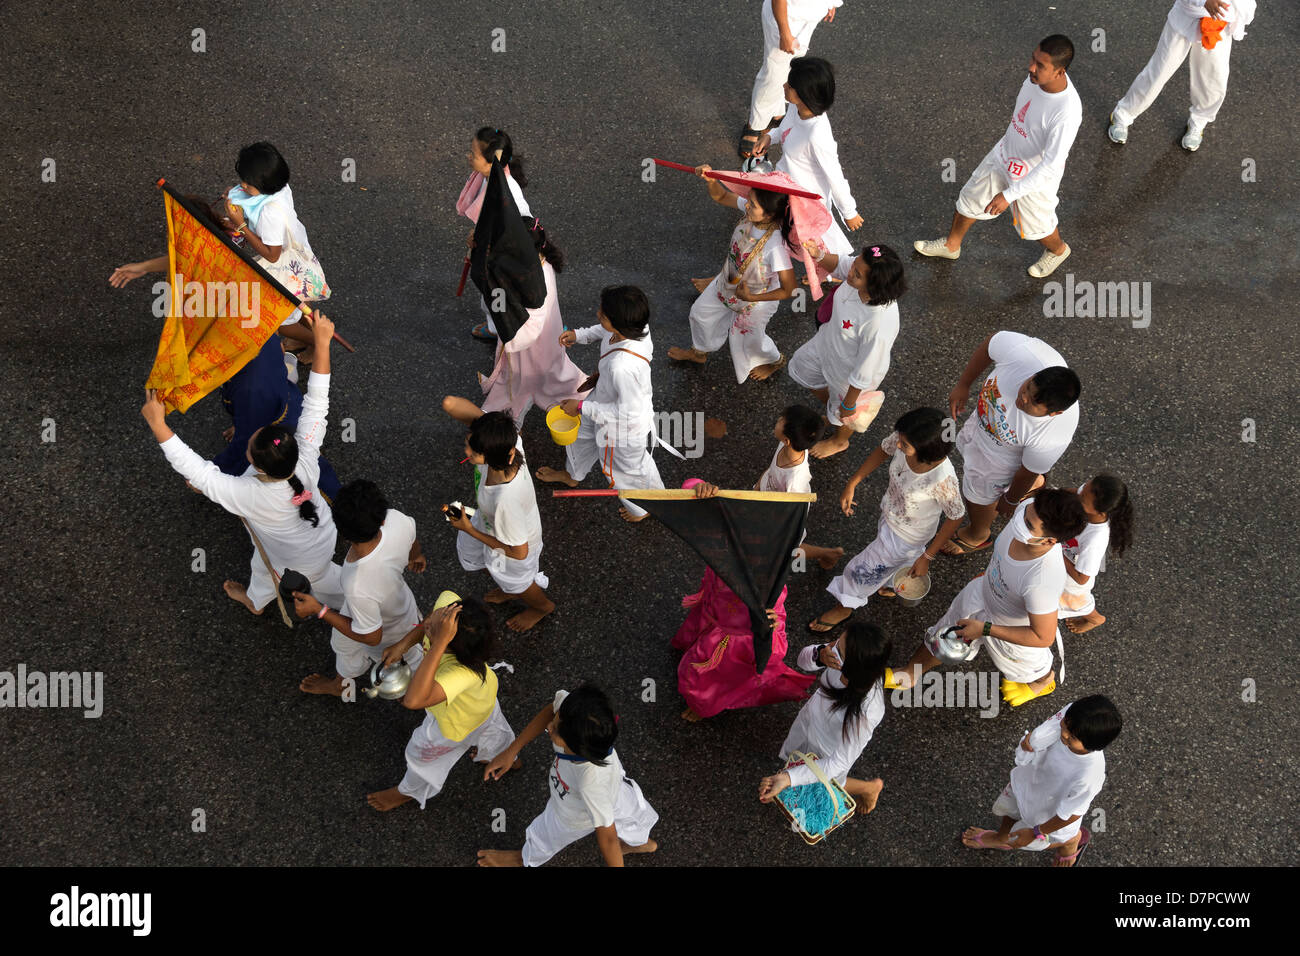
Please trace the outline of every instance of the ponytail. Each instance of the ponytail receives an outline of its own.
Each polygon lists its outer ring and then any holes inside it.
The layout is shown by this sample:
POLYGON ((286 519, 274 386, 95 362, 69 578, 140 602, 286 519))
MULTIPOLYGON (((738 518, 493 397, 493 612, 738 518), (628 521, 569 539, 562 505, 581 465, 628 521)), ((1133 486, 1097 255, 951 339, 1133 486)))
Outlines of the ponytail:
POLYGON ((1127 487, 1124 482, 1111 473, 1102 473, 1093 478, 1091 482, 1094 504, 1098 511, 1105 515, 1110 526, 1110 546, 1117 556, 1121 556, 1131 547, 1133 540, 1134 514, 1127 487))
POLYGON ((872 623, 850 619, 842 632, 845 637, 845 653, 840 672, 847 681, 847 685, 832 688, 822 687, 820 691, 833 699, 831 712, 843 710, 842 739, 847 740, 853 727, 861 720, 866 698, 883 680, 887 662, 892 652, 892 643, 880 628, 872 623))
POLYGON ((497 151, 501 151, 500 163, 505 167, 509 167, 510 174, 521 189, 527 188, 528 183, 523 164, 523 157, 514 155, 512 140, 508 134, 498 128, 483 126, 475 132, 475 139, 484 145, 483 158, 490 162, 497 151))
MULTIPOLYGON (((309 500, 305 500, 298 506, 300 518, 310 523, 316 528, 319 524, 319 517, 314 503, 309 500)), ((304 494, 304 486, 296 474, 291 474, 287 480, 295 493, 295 497, 304 494)))

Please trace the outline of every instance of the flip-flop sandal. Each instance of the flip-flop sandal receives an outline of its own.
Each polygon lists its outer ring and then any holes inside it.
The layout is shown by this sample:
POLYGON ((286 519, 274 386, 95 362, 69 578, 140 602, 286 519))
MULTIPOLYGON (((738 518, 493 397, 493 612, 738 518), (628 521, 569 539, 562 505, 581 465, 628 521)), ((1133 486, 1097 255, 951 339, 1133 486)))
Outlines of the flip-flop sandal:
MULTIPOLYGON (((985 844, 984 837, 989 834, 996 834, 997 831, 982 829, 973 837, 979 849, 1005 851, 1013 849, 1008 846, 997 846, 985 844)), ((958 836, 964 846, 970 848, 965 842, 965 835, 964 831, 958 836)))
POLYGON ((754 130, 746 124, 743 128, 737 147, 737 152, 740 159, 749 159, 753 154, 753 147, 756 146, 758 139, 766 130, 754 130), (749 145, 745 145, 748 141, 749 145))
POLYGON ((898 596, 896 591, 894 589, 887 587, 883 587, 876 592, 878 596, 890 598, 898 596))
POLYGON ((959 532, 954 533, 940 553, 950 556, 964 557, 989 548, 993 543, 992 535, 979 545, 971 545, 962 539, 959 532), (955 555, 946 550, 947 545, 952 545, 958 548, 960 553, 955 555))
POLYGON ((1052 864, 1055 868, 1063 866, 1064 861, 1073 861, 1073 866, 1078 866, 1084 852, 1090 844, 1091 840, 1091 832, 1085 827, 1081 827, 1081 834, 1080 841, 1076 850, 1073 854, 1063 857, 1056 855, 1052 864))
POLYGON ((471 330, 471 335, 475 338, 480 340, 493 342, 497 341, 497 336, 493 334, 488 330, 487 323, 483 322, 475 326, 471 330))
POLYGON ((808 631, 815 634, 824 634, 829 632, 840 625, 832 624, 824 621, 820 614, 814 621, 810 622, 807 626, 808 631))
POLYGON ((884 688, 894 690, 901 689, 901 685, 897 682, 892 668, 886 667, 884 672, 883 683, 884 688))

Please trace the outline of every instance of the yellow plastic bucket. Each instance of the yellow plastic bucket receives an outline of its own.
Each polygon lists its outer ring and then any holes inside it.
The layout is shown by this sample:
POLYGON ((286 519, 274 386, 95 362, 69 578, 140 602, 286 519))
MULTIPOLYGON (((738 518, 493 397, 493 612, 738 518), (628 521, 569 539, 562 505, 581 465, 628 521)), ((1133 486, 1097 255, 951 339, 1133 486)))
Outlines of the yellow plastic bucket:
POLYGON ((557 404, 547 411, 546 422, 554 442, 558 445, 565 446, 573 443, 577 436, 580 423, 580 418, 568 415, 563 410, 561 406, 557 404))

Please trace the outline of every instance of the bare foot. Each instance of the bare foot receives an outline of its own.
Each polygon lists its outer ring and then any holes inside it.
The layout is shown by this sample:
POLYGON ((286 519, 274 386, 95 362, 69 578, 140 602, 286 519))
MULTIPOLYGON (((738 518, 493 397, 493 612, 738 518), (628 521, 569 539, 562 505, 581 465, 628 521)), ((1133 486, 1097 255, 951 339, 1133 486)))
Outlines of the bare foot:
POLYGON ((652 853, 658 849, 658 845, 656 841, 649 839, 643 844, 639 846, 631 846, 620 839, 620 844, 621 852, 625 855, 635 854, 652 853))
POLYGON ((499 588, 495 588, 483 595, 482 599, 485 603, 494 604, 499 604, 506 603, 512 599, 512 597, 499 588))
POLYGON ((786 363, 786 358, 782 355, 776 362, 764 364, 756 367, 750 372, 749 380, 760 381, 766 380, 783 367, 786 363))
POLYGON ((829 457, 844 451, 849 447, 849 440, 832 437, 816 443, 810 450, 812 456, 819 459, 829 457))
POLYGON ((486 850, 479 850, 477 856, 477 864, 482 867, 521 867, 523 864, 521 851, 486 850))
POLYGON ((262 610, 255 608, 247 595, 245 586, 234 580, 226 580, 223 585, 223 588, 228 597, 243 605, 250 612, 255 615, 262 615, 262 610))
POLYGON ((383 812, 389 811, 405 803, 414 800, 411 796, 401 793, 396 786, 381 791, 373 792, 367 795, 367 803, 376 810, 383 812))
POLYGON ((966 829, 962 835, 962 841, 965 846, 975 849, 991 849, 1007 851, 1012 848, 1000 836, 997 831, 983 829, 973 826, 966 829))
POLYGON ((864 783, 866 790, 857 800, 857 812, 864 815, 870 813, 875 809, 883 787, 883 780, 879 777, 864 783))
POLYGON ((713 439, 717 439, 725 436, 727 432, 727 427, 724 421, 716 418, 706 418, 704 424, 704 433, 706 438, 713 439))
POLYGON ((667 352, 669 360, 691 362, 697 364, 705 364, 707 357, 707 353, 691 348, 671 347, 667 352))
POLYGON ((507 626, 515 632, 524 632, 529 630, 533 627, 543 618, 554 610, 554 604, 550 603, 549 609, 543 609, 529 608, 508 619, 507 626))
POLYGON ((343 688, 343 679, 337 675, 333 678, 326 678, 318 674, 312 674, 300 681, 300 690, 307 693, 337 696, 342 696, 343 688))
POLYGON ((1075 634, 1083 634, 1105 623, 1106 619, 1104 615, 1097 614, 1080 617, 1068 618, 1064 621, 1066 628, 1075 634))
POLYGON ((689 705, 681 714, 682 719, 692 723, 699 722, 702 718, 689 705))
POLYGON ((566 471, 559 470, 546 466, 542 466, 535 473, 535 477, 541 481, 551 483, 558 483, 566 485, 569 487, 576 487, 579 483, 571 477, 566 471))
POLYGON ((697 292, 704 292, 713 281, 714 277, 709 277, 705 278, 695 278, 691 280, 691 282, 697 292))
POLYGON ((845 552, 842 547, 823 549, 831 553, 818 558, 818 563, 822 569, 829 570, 833 568, 843 556, 845 552))
POLYGON ((624 507, 620 507, 619 512, 620 516, 626 521, 630 523, 639 523, 649 516, 648 513, 638 516, 634 516, 624 507))

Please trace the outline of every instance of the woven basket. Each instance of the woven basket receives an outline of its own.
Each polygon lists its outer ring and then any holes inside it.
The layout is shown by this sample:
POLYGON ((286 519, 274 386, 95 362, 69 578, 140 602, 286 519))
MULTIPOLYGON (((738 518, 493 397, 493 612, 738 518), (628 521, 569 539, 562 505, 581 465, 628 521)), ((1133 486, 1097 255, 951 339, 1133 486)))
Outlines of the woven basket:
POLYGON ((809 845, 815 845, 822 841, 825 837, 851 819, 856 810, 856 802, 839 783, 827 777, 818 764, 818 755, 814 753, 792 752, 782 770, 786 770, 801 763, 809 767, 825 787, 831 791, 833 798, 838 796, 838 803, 844 807, 841 814, 821 835, 812 836, 799 827, 792 813, 778 797, 772 801, 786 818, 791 828, 809 845))

